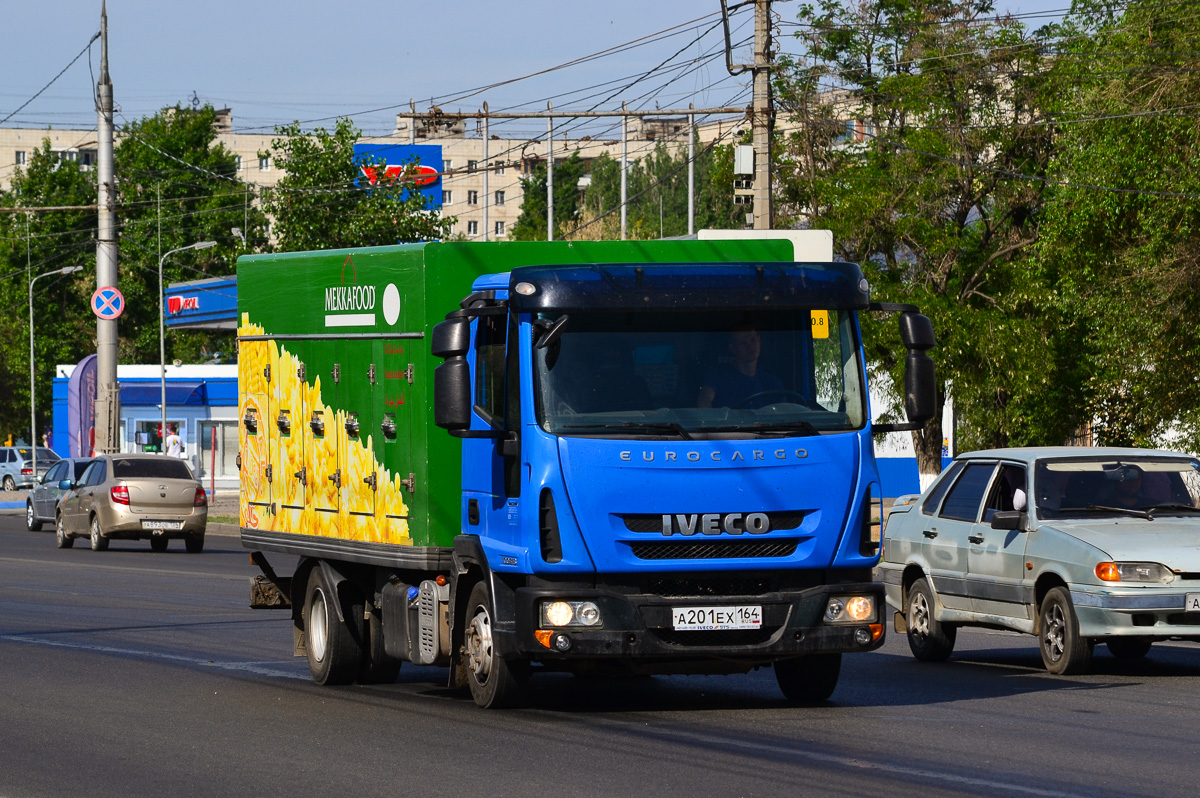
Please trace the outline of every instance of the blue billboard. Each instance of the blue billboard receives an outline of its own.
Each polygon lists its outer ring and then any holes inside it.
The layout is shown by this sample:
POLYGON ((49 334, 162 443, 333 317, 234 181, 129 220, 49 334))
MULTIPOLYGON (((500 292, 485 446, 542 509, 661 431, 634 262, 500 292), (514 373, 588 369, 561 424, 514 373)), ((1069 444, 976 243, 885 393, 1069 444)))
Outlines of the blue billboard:
MULTIPOLYGON (((440 208, 442 204, 442 180, 443 162, 441 145, 419 144, 391 144, 359 143, 353 148, 357 159, 364 160, 368 157, 383 160, 386 165, 386 175, 397 176, 411 163, 415 162, 417 172, 406 181, 410 189, 419 191, 427 200, 427 207, 440 208)), ((359 168, 360 178, 373 185, 379 180, 374 168, 362 163, 359 168)))

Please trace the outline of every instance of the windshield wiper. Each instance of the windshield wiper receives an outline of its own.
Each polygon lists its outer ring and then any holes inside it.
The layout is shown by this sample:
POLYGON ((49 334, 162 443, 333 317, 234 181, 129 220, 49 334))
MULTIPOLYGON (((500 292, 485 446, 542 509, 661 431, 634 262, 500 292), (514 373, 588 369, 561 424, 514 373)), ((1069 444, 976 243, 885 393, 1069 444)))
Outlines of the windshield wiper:
POLYGON ((815 435, 819 430, 808 421, 792 421, 790 422, 757 422, 749 424, 713 426, 704 425, 693 431, 702 432, 724 432, 757 431, 804 432, 815 435))
POLYGON ((610 423, 575 425, 564 425, 563 429, 613 429, 640 430, 648 432, 659 431, 672 431, 685 440, 694 440, 691 434, 683 426, 676 422, 640 422, 626 421, 610 423))
POLYGON ((1176 503, 1164 503, 1157 504, 1144 508, 1148 513, 1152 514, 1161 511, 1175 511, 1195 513, 1200 513, 1200 509, 1190 504, 1176 503))
POLYGON ((1071 510, 1084 509, 1095 512, 1113 512, 1125 514, 1143 518, 1147 520, 1153 520, 1152 514, 1143 509, 1133 508, 1127 508, 1092 504, 1084 508, 1064 508, 1071 510))

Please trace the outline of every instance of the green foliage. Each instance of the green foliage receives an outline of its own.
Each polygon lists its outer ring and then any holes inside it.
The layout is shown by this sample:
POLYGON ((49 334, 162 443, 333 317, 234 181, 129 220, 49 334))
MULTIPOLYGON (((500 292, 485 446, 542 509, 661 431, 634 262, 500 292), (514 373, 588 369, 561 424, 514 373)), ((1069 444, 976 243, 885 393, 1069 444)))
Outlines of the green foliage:
MULTIPOLYGON (((207 105, 197 110, 176 106, 128 124, 120 133, 114 155, 119 207, 120 288, 126 299, 126 310, 119 322, 119 362, 152 363, 159 360, 159 259, 165 253, 200 241, 217 241, 217 247, 171 254, 163 263, 163 287, 175 282, 234 275, 236 256, 266 244, 266 217, 253 206, 254 196, 250 187, 238 181, 235 156, 216 141, 213 107, 207 105), (244 232, 246 243, 232 233, 235 226, 244 232)), ((189 362, 203 362, 211 352, 233 353, 235 344, 231 333, 176 330, 165 333, 167 363, 177 358, 189 362)))
POLYGON ((404 189, 413 172, 409 167, 400 176, 384 177, 386 162, 378 157, 356 158, 353 149, 361 134, 348 118, 339 119, 332 133, 320 127, 308 134, 301 130, 298 122, 275 128, 278 135, 267 154, 273 159, 275 167, 287 172, 274 188, 264 190, 263 209, 274 218, 273 233, 281 252, 381 245, 445 238, 449 233, 455 220, 428 210, 423 195, 404 189), (371 186, 359 171, 362 166, 373 167, 380 178, 371 186))
MULTIPOLYGON (((1043 183, 1010 179, 1013 173, 1042 175, 1052 151, 1052 139, 1038 122, 1045 81, 1040 68, 1040 50, 1017 22, 981 20, 992 12, 988 3, 957 4, 925 0, 873 0, 851 7, 827 0, 800 13, 809 58, 788 64, 777 81, 781 104, 798 122, 780 156, 781 222, 833 229, 838 256, 863 264, 876 300, 913 302, 932 318, 940 342, 935 354, 941 378, 953 389, 965 446, 1060 442, 1080 422, 1070 398, 1078 392, 1070 334, 1061 335, 1057 312, 1025 264, 1044 202, 1043 183), (848 87, 840 93, 827 92, 829 85, 848 87)), ((901 369, 894 327, 865 319, 869 356, 899 384, 901 369)), ((914 436, 923 473, 939 469, 942 427, 936 420, 914 436)))
MULTIPOLYGON (((587 163, 576 153, 555 168, 555 239, 612 239, 620 237, 620 162, 604 152, 587 163), (577 187, 580 177, 590 176, 590 183, 582 193, 577 187)), ((650 154, 632 163, 627 170, 627 238, 648 239, 686 235, 688 231, 687 206, 688 178, 686 146, 670 147, 660 142, 650 154)), ((714 228, 723 229, 744 227, 744 212, 733 204, 732 148, 727 146, 708 147, 697 145, 695 168, 695 229, 714 228)), ((546 177, 544 165, 538 167, 531 178, 523 180, 524 196, 520 218, 514 228, 513 237, 519 240, 546 240, 546 177)))
POLYGON ((1132 2, 1119 18, 1106 3, 1082 3, 1060 32, 1070 45, 1055 61, 1053 77, 1059 88, 1056 115, 1064 121, 1051 174, 1057 185, 1044 222, 1038 252, 1040 269, 1056 277, 1066 324, 1085 331, 1089 408, 1101 441, 1112 444, 1148 444, 1178 434, 1189 448, 1200 447, 1200 416, 1195 387, 1200 378, 1200 290, 1200 171, 1200 132, 1193 109, 1200 92, 1200 76, 1193 67, 1200 44, 1200 23, 1189 5, 1132 2))
MULTIPOLYGON (((71 266, 94 265, 96 213, 93 209, 27 213, 14 212, 0 213, 0 354, 0 420, 0 437, 14 432, 29 440, 30 406, 29 383, 29 277, 71 266)), ((95 283, 83 272, 42 278, 35 283, 33 297, 36 351, 38 438, 51 417, 51 374, 56 363, 75 362, 94 347, 95 318, 85 310, 95 283)), ((97 192, 93 172, 83 172, 72 162, 61 162, 47 140, 29 155, 26 167, 17 169, 10 188, 0 196, 2 208, 95 205, 97 192)))

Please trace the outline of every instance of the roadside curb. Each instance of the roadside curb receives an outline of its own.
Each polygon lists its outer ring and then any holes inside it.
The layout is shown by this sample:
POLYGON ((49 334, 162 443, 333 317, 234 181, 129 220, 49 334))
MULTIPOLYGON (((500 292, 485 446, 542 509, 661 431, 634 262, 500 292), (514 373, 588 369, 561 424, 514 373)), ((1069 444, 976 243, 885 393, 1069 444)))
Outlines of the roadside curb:
MULTIPOLYGON (((240 537, 240 528, 237 524, 221 523, 207 523, 205 532, 206 536, 240 537)), ((24 515, 25 506, 24 502, 2 502, 0 506, 0 515, 24 515)), ((45 522, 52 528, 54 523, 45 522)))

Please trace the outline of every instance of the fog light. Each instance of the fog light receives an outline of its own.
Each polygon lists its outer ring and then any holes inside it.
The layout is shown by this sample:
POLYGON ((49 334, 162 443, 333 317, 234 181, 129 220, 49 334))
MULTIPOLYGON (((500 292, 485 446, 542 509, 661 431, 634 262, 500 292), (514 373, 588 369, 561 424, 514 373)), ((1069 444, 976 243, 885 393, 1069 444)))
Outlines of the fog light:
POLYGON ((834 598, 829 600, 826 611, 826 618, 830 621, 836 621, 841 619, 845 610, 845 606, 840 599, 834 598))
POLYGON ((854 641, 860 645, 867 645, 872 642, 872 635, 870 630, 866 628, 860 628, 856 630, 854 637, 854 641))
POLYGON ((571 648, 572 643, 569 637, 565 634, 559 633, 552 638, 553 647, 560 652, 566 652, 571 648))
POLYGON ((860 622, 870 620, 874 616, 873 602, 870 597, 857 596, 850 599, 846 604, 846 611, 850 618, 860 622))
POLYGON ((574 612, 570 604, 564 601, 556 601, 543 605, 543 617, 548 625, 553 626, 566 626, 573 620, 574 612))

